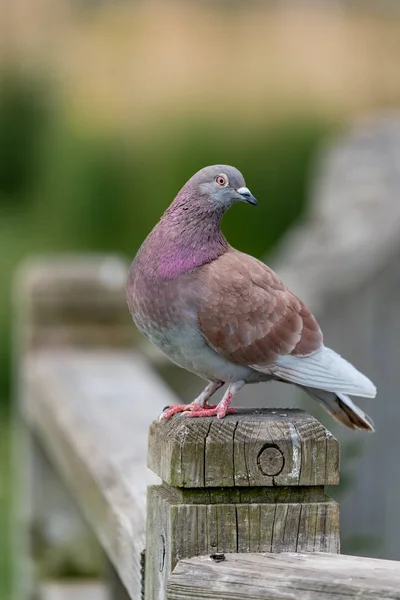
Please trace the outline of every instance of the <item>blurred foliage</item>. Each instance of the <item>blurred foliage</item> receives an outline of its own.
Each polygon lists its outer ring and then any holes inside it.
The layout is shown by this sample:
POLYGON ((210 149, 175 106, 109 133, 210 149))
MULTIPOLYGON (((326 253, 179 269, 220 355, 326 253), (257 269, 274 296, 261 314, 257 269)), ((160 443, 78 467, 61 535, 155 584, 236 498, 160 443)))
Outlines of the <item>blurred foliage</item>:
POLYGON ((4 290, 0 302, 0 397, 7 398, 9 389, 10 307, 10 291, 13 269, 25 254, 46 251, 120 251, 132 257, 145 237, 182 185, 193 173, 207 164, 220 163, 236 165, 245 175, 248 185, 260 202, 258 209, 242 206, 235 207, 224 219, 223 228, 230 242, 244 251, 260 256, 270 250, 282 234, 300 215, 305 205, 309 168, 321 139, 331 132, 334 124, 311 115, 295 115, 289 120, 271 123, 266 116, 265 122, 248 125, 215 116, 212 107, 196 119, 184 116, 179 122, 172 120, 163 127, 137 134, 131 132, 123 138, 82 129, 70 123, 50 101, 50 90, 44 85, 11 77, 9 73, 3 80, 0 97, 0 262, 4 290))
POLYGON ((37 170, 37 161, 40 143, 49 111, 44 100, 43 89, 36 81, 15 78, 9 70, 0 75, 0 203, 7 201, 15 203, 25 198, 36 182, 37 170))

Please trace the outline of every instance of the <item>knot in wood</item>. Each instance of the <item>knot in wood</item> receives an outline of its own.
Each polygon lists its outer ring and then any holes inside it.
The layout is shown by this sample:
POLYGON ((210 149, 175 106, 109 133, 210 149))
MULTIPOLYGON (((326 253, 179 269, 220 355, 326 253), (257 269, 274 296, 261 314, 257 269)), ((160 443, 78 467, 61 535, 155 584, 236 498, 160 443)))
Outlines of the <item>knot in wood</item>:
POLYGON ((277 446, 273 445, 265 445, 260 451, 257 457, 257 464, 259 468, 263 475, 270 476, 275 476, 279 474, 283 469, 285 462, 283 454, 277 446))
POLYGON ((339 446, 337 440, 316 420, 300 410, 288 409, 283 414, 272 409, 238 409, 238 412, 223 419, 188 419, 180 418, 153 422, 150 431, 148 465, 167 485, 181 489, 233 488, 273 486, 316 486, 337 484, 339 472, 339 446))

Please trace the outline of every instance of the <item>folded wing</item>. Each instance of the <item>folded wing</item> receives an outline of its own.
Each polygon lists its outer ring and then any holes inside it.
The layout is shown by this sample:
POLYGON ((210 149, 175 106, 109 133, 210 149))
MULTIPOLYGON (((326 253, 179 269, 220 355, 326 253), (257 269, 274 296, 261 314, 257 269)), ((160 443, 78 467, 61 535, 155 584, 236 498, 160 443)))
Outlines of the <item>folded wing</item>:
POLYGON ((275 378, 305 386, 363 396, 375 396, 376 390, 372 383, 349 363, 334 352, 324 347, 322 332, 315 318, 300 300, 290 292, 275 273, 263 263, 247 255, 232 249, 211 263, 202 267, 202 297, 198 314, 199 326, 209 345, 226 358, 235 363, 251 366, 255 370, 273 375, 275 378))
POLYGON ((202 268, 202 298, 198 315, 199 325, 209 344, 221 354, 233 362, 261 367, 271 365, 280 357, 290 354, 308 355, 322 347, 322 334, 316 319, 298 298, 288 290, 276 274, 263 263, 250 256, 232 250, 202 268))

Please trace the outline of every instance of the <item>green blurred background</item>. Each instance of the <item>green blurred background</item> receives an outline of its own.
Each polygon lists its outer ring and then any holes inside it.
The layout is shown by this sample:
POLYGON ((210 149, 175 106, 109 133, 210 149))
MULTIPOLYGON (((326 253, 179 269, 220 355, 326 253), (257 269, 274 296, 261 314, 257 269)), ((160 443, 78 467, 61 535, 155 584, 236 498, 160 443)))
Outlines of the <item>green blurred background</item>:
POLYGON ((9 507, 11 503, 8 434, 10 395, 11 285, 14 269, 21 259, 31 253, 69 251, 111 251, 133 256, 140 244, 181 186, 195 171, 208 164, 223 163, 237 165, 260 203, 257 214, 241 206, 227 215, 222 226, 232 245, 263 258, 306 209, 309 182, 320 146, 353 118, 373 109, 399 106, 400 99, 400 18, 395 3, 378 3, 336 2, 203 2, 59 0, 17 0, 11 5, 4 2, 0 34, 0 264, 2 287, 0 304, 0 600, 10 598, 9 507))

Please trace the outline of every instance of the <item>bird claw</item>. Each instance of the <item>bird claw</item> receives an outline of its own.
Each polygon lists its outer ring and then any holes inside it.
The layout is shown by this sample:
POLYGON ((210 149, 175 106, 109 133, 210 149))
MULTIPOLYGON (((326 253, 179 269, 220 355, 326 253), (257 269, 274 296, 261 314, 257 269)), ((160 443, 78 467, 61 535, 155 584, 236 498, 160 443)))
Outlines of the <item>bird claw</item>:
POLYGON ((159 420, 166 420, 170 419, 173 415, 177 413, 186 411, 191 409, 187 408, 191 405, 174 405, 170 407, 166 407, 162 413, 159 417, 159 420))
POLYGON ((224 407, 218 407, 218 405, 202 407, 199 409, 188 412, 182 415, 188 418, 199 417, 216 417, 220 419, 224 418, 228 414, 234 414, 237 410, 234 408, 229 408, 224 411, 224 407))
POLYGON ((207 404, 203 407, 197 404, 191 403, 192 404, 180 405, 175 405, 169 408, 160 415, 159 420, 167 420, 177 413, 182 413, 182 416, 187 418, 196 417, 209 417, 216 416, 219 418, 223 418, 227 414, 232 414, 236 412, 236 409, 232 408, 225 410, 225 406, 213 405, 209 405, 207 404))

